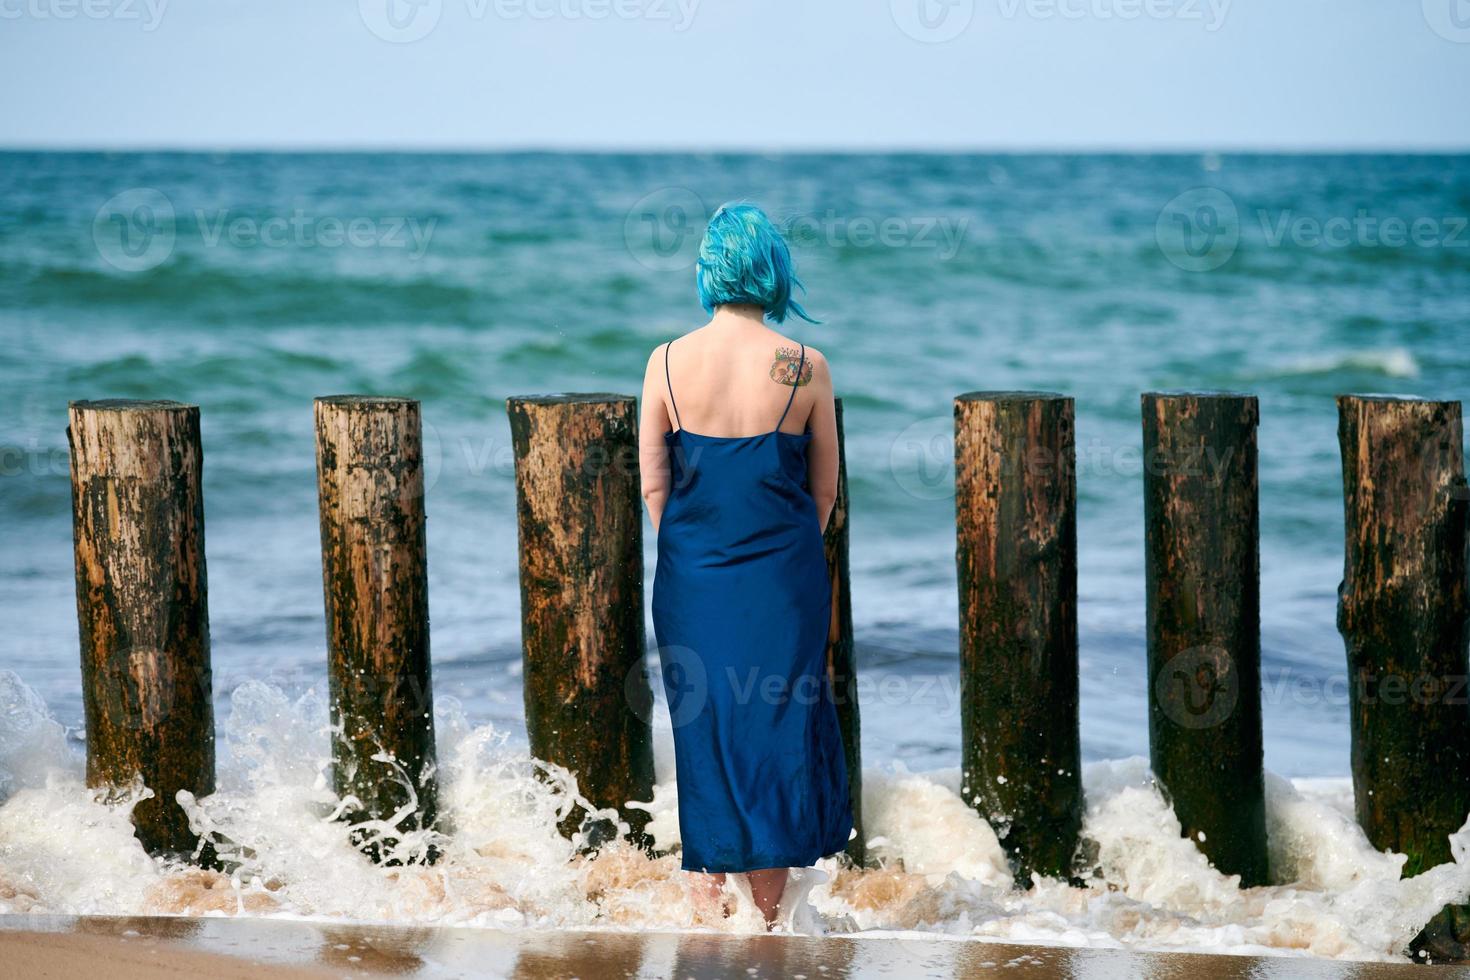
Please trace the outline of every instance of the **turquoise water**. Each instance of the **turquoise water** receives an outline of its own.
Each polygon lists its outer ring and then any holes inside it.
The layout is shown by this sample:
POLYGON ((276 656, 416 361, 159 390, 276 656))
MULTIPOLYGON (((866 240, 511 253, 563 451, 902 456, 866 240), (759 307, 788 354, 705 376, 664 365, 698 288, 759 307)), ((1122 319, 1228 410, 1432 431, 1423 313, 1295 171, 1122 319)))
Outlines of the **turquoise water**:
POLYGON ((1341 492, 1333 394, 1369 390, 1462 399, 1470 389, 1470 158, 1445 156, 797 156, 0 154, 0 527, 1 669, 14 669, 71 726, 81 720, 64 431, 67 400, 108 396, 182 399, 202 406, 210 599, 218 696, 253 677, 294 688, 325 684, 311 397, 348 391, 422 398, 429 458, 430 585, 436 691, 461 700, 470 719, 516 725, 521 717, 513 482, 504 397, 561 390, 637 392, 649 348, 701 322, 688 268, 702 212, 731 197, 758 200, 789 230, 817 324, 797 331, 829 356, 845 405, 853 513, 853 600, 864 688, 864 755, 924 769, 959 761, 950 399, 973 388, 1052 388, 1077 398, 1083 745, 1089 759, 1146 753, 1139 392, 1162 387, 1235 388, 1259 394, 1266 762, 1287 775, 1336 774, 1348 768, 1342 648, 1333 623, 1342 556, 1341 492))

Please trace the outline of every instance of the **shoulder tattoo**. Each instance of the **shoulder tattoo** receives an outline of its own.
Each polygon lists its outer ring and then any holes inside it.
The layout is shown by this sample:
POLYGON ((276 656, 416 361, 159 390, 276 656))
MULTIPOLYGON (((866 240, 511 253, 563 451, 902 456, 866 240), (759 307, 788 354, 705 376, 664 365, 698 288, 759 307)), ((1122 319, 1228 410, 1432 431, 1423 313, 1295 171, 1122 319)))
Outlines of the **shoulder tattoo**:
POLYGON ((800 351, 796 348, 782 347, 777 349, 770 371, 770 378, 779 384, 800 387, 809 384, 813 376, 813 362, 808 358, 803 361, 800 351), (800 365, 800 373, 798 377, 798 365, 800 365))

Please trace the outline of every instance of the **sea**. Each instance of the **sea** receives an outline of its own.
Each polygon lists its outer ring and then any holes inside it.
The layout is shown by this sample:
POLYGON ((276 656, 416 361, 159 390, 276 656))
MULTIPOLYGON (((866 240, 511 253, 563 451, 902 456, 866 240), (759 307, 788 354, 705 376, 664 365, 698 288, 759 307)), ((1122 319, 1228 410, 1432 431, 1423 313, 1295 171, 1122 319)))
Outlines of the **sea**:
MULTIPOLYGON (((650 349, 703 323, 692 268, 704 219, 725 201, 758 202, 787 235, 815 324, 788 321, 789 333, 826 353, 844 409, 866 810, 881 870, 816 872, 793 928, 1394 959, 1435 907, 1470 892, 1470 860, 1401 883, 1392 856, 1374 852, 1351 822, 1345 657, 1334 619, 1345 544, 1335 394, 1364 391, 1461 400, 1470 390, 1470 155, 1139 155, 5 152, 0 154, 0 773, 0 912, 244 912, 510 927, 692 928, 676 864, 611 853, 584 862, 551 830, 558 799, 527 774, 521 683, 514 480, 505 398, 529 393, 637 392, 650 349), (70 399, 171 398, 201 407, 207 564, 222 789, 193 805, 200 825, 248 844, 249 861, 216 878, 153 861, 130 843, 125 804, 101 802, 81 785, 82 718, 65 426, 70 399), (1089 832, 1099 843, 1106 886, 1079 890, 1048 882, 1015 893, 991 828, 960 801, 952 406, 955 395, 984 388, 1059 391, 1076 399, 1081 715, 1089 832), (1147 775, 1141 392, 1224 388, 1259 397, 1263 714, 1275 885, 1243 890, 1202 861, 1147 775), (435 872, 367 867, 320 808, 328 805, 324 632, 311 399, 341 393, 404 395, 423 402, 433 671, 447 802, 457 840, 435 872)), ((657 726, 660 845, 677 840, 668 731, 657 726)))

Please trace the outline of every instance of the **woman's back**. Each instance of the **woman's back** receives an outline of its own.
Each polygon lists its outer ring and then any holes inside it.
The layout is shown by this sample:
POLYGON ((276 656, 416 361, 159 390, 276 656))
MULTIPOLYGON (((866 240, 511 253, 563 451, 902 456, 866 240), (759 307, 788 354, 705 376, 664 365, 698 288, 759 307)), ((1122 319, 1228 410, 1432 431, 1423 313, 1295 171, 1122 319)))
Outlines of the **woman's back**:
POLYGON ((672 426, 705 436, 727 438, 758 435, 775 430, 779 419, 781 430, 794 434, 805 431, 815 402, 809 391, 819 353, 761 324, 737 331, 712 323, 665 345, 667 379, 664 396, 672 426))
POLYGON ((838 450, 834 399, 830 374, 823 354, 766 326, 760 309, 732 305, 720 307, 710 323, 653 350, 645 373, 640 431, 640 455, 645 497, 655 529, 660 525, 663 509, 675 484, 665 443, 669 434, 681 430, 693 438, 733 440, 770 434, 778 430, 789 435, 807 434, 805 484, 816 507, 819 526, 824 528, 836 498, 838 450))

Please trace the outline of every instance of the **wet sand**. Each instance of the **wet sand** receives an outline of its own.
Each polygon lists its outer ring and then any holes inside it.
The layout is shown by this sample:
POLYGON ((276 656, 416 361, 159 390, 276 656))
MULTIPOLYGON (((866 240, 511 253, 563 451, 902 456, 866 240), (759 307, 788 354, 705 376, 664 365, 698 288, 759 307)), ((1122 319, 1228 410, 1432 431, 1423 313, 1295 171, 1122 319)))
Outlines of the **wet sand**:
POLYGON ((510 977, 528 980, 575 977, 591 979, 635 977, 751 978, 938 977, 996 974, 1009 977, 1142 978, 1157 980, 1305 978, 1470 978, 1470 968, 1339 962, 1306 958, 1229 956, 1027 946, 962 940, 833 937, 747 936, 703 933, 551 932, 336 924, 317 921, 248 918, 14 917, 0 917, 0 977, 138 979, 159 977, 266 978, 379 977, 510 977))

